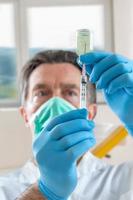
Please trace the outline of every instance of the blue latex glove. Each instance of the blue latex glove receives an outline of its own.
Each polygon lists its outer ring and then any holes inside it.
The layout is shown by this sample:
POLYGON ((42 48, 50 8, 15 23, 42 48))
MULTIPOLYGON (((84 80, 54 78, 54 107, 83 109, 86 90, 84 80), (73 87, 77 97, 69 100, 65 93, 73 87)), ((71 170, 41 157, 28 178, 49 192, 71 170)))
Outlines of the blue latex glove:
POLYGON ((104 52, 93 52, 83 55, 81 55, 79 59, 79 63, 85 63, 87 71, 90 76, 90 80, 92 83, 96 83, 96 87, 99 89, 102 89, 105 96, 106 101, 112 109, 117 115, 124 124, 128 131, 133 135, 133 61, 130 60, 122 56, 116 54, 104 52))
POLYGON ((94 123, 91 121, 87 120, 87 109, 78 109, 66 113, 59 116, 53 119, 41 133, 36 139, 33 145, 33 151, 40 171, 39 188, 43 195, 49 199, 47 200, 66 200, 76 187, 77 183, 77 175, 76 168, 77 160, 91 147, 95 144, 95 141, 93 133, 94 123))

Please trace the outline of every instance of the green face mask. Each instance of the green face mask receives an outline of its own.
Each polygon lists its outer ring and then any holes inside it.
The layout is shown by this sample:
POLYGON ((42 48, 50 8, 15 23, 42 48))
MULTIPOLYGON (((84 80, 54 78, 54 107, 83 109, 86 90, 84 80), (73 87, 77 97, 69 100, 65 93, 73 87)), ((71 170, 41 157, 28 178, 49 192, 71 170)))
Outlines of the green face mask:
POLYGON ((51 120, 55 117, 62 114, 72 110, 76 109, 75 107, 65 100, 61 98, 57 97, 53 97, 41 106, 34 115, 31 120, 31 123, 34 124, 34 131, 35 135, 38 135, 42 130, 48 123, 51 120))

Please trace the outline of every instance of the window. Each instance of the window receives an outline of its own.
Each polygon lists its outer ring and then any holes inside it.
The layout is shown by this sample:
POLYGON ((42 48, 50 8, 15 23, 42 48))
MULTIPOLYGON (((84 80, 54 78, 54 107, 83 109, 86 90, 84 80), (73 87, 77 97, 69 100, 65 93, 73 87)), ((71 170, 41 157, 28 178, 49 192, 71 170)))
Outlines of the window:
POLYGON ((6 3, 1 3, 0 6, 0 28, 1 26, 0 33, 0 100, 1 102, 10 101, 10 102, 17 98, 16 73, 16 50, 14 36, 14 12, 13 5, 9 3, 5 4, 6 3))
POLYGON ((66 49, 76 49, 76 32, 78 29, 87 28, 91 30, 93 35, 94 43, 94 48, 97 49, 113 50, 112 26, 112 22, 111 11, 112 6, 111 4, 112 0, 55 0, 57 1, 49 0, 0 0, 0 27, 2 27, 0 31, 0 105, 9 106, 14 105, 18 105, 19 101, 18 94, 18 79, 20 70, 23 65, 27 60, 29 56, 43 49, 47 49, 52 48, 57 49, 61 48, 66 49))
POLYGON ((76 49, 76 30, 86 28, 91 30, 93 37, 93 41, 94 49, 113 51, 112 24, 111 10, 112 6, 110 0, 80 0, 74 1, 64 0, 63 2, 56 0, 56 3, 49 1, 45 1, 40 0, 37 2, 34 0, 28 0, 26 6, 26 16, 28 20, 27 27, 28 37, 27 42, 28 40, 28 45, 29 53, 33 54, 41 49, 47 49, 51 48, 60 49, 60 48, 67 49, 76 49))
POLYGON ((86 6, 69 6, 63 7, 65 6, 47 7, 37 7, 29 8, 28 11, 28 15, 29 45, 30 49, 33 48, 46 48, 44 49, 52 48, 75 49, 76 47, 76 30, 84 28, 87 28, 91 30, 94 35, 94 44, 95 48, 99 49, 103 49, 105 48, 104 39, 104 7, 101 5, 90 5, 86 6), (52 13, 52 18, 51 16, 52 13))

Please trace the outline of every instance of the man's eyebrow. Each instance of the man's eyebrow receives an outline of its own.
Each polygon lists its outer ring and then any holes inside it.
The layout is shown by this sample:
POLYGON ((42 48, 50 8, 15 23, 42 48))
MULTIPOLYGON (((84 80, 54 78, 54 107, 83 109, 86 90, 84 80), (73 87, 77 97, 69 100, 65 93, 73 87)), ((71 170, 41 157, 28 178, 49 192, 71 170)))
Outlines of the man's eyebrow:
POLYGON ((39 83, 35 85, 32 90, 33 91, 40 89, 44 89, 48 87, 48 85, 39 83))
POLYGON ((80 87, 76 84, 66 83, 62 83, 60 84, 61 88, 74 88, 78 89, 80 87))

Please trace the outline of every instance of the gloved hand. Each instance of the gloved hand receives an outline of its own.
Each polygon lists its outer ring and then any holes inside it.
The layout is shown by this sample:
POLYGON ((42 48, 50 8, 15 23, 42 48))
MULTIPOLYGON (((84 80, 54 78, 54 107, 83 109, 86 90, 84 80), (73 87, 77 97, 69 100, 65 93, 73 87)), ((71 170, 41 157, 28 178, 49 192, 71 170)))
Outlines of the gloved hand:
POLYGON ((93 134, 94 122, 87 120, 87 109, 78 109, 66 113, 54 118, 41 133, 36 139, 33 145, 33 151, 40 171, 39 188, 43 195, 49 199, 47 200, 66 200, 76 187, 77 181, 76 163, 79 158, 91 147, 95 144, 95 140, 93 134))
POLYGON ((90 80, 92 83, 96 83, 96 87, 99 89, 102 89, 105 96, 106 101, 112 109, 117 115, 124 124, 128 131, 133 135, 133 61, 130 60, 122 56, 115 54, 104 52, 93 52, 83 55, 81 55, 78 62, 86 64, 86 68, 88 73, 90 76, 90 80))

